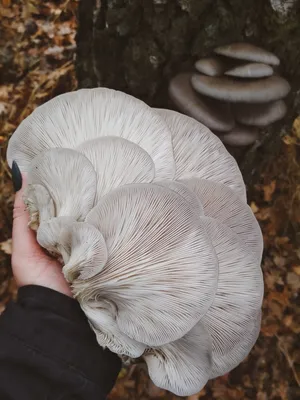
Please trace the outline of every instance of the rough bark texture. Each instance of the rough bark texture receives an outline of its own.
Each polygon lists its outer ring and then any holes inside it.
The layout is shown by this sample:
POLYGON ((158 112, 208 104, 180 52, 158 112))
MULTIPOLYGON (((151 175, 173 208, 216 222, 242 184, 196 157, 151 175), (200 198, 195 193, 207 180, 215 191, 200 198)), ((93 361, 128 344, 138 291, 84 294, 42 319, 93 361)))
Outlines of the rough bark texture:
POLYGON ((234 151, 243 171, 246 181, 250 183, 255 172, 259 171, 263 161, 276 155, 280 134, 290 123, 293 117, 300 112, 300 0, 283 0, 282 7, 279 0, 81 0, 79 11, 79 26, 77 38, 78 47, 77 56, 77 74, 80 87, 89 87, 104 86, 124 91, 143 100, 153 107, 174 108, 168 99, 167 90, 169 79, 180 71, 190 69, 197 58, 210 54, 214 47, 236 41, 247 41, 261 46, 275 53, 282 61, 280 73, 288 79, 292 86, 292 92, 288 98, 289 112, 287 118, 262 132, 261 140, 250 149, 234 151))

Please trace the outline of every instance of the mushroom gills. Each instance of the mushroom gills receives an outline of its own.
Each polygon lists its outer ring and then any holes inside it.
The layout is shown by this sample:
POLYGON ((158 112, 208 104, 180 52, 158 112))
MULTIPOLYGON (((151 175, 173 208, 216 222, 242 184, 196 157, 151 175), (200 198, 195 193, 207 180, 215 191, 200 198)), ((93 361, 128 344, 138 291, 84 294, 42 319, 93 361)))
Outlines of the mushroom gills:
POLYGON ((230 155, 216 135, 215 135, 205 126, 187 116, 171 110, 157 109, 157 111, 165 120, 173 134, 172 138, 173 140, 174 155, 176 167, 176 179, 200 178, 211 181, 221 183, 231 188, 246 204, 246 193, 244 181, 235 159, 230 155))
POLYGON ((89 280, 87 291, 93 296, 101 295, 117 305, 118 311, 116 318, 119 327, 126 335, 139 342, 152 346, 158 346, 176 340, 189 331, 206 312, 213 300, 217 282, 217 262, 208 238, 201 224, 200 216, 196 216, 190 205, 182 196, 170 189, 153 184, 135 184, 122 187, 114 190, 102 198, 98 204, 87 216, 86 221, 100 230, 103 235, 110 256, 102 273, 89 280))

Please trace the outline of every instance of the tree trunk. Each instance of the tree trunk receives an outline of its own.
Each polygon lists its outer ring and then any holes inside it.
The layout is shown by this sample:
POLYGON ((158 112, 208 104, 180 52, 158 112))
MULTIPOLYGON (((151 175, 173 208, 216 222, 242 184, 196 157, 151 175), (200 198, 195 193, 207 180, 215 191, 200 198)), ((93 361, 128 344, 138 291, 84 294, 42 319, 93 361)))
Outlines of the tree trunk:
POLYGON ((275 156, 280 142, 280 136, 286 127, 290 127, 291 120, 300 112, 300 0, 81 0, 79 8, 79 26, 77 38, 77 72, 79 87, 90 87, 103 86, 123 91, 143 100, 151 106, 175 109, 168 97, 167 89, 170 78, 180 71, 190 69, 198 58, 208 55, 217 46, 239 41, 246 41, 263 47, 275 53, 281 60, 281 74, 288 79, 292 86, 292 91, 288 99, 289 114, 284 121, 276 124, 262 132, 261 140, 249 149, 234 150, 234 154, 238 160, 247 183, 251 183, 253 175, 260 170, 263 161, 275 156))

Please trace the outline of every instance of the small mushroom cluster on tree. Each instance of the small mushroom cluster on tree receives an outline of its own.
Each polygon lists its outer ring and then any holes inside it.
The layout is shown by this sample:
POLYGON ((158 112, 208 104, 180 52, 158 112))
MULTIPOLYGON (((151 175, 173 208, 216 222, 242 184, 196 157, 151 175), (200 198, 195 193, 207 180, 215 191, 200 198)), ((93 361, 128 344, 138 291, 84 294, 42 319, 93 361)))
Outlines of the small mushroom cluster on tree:
POLYGON ((247 355, 256 341, 260 329, 263 280, 260 266, 263 246, 260 228, 246 200, 245 186, 236 162, 218 138, 205 126, 189 117, 169 110, 151 108, 141 101, 124 93, 103 88, 81 90, 59 96, 38 108, 20 124, 9 143, 7 156, 10 166, 14 159, 28 178, 25 200, 30 216, 29 225, 37 231, 37 241, 48 251, 62 261, 62 271, 87 317, 100 345, 120 355, 134 360, 142 357, 148 366, 149 374, 154 383, 179 395, 195 394, 206 384, 207 380, 226 373, 239 364, 247 355))
POLYGON ((259 129, 269 125, 285 116, 287 109, 283 98, 290 92, 290 85, 285 79, 277 75, 276 70, 280 63, 279 59, 273 54, 263 49, 248 43, 235 43, 230 45, 219 47, 214 50, 215 56, 198 60, 195 64, 196 73, 180 73, 171 80, 169 87, 169 94, 172 100, 179 110, 201 122, 219 136, 224 143, 234 146, 243 146, 252 144, 257 139, 259 129))

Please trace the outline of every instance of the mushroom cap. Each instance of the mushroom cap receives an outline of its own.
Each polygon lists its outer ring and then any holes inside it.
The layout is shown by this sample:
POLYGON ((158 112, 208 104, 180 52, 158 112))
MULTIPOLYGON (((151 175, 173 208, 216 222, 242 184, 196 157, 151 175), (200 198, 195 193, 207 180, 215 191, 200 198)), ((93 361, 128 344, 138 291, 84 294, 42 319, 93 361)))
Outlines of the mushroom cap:
POLYGON ((53 252, 55 251, 62 255, 65 264, 62 270, 67 281, 71 283, 76 279, 83 280, 88 279, 101 272, 106 262, 108 257, 106 245, 103 236, 94 226, 84 222, 77 222, 70 218, 66 217, 53 218, 46 222, 41 223, 37 232, 37 240, 41 246, 53 252))
POLYGON ((246 192, 243 178, 236 161, 228 152, 218 137, 211 132, 208 128, 189 117, 174 111, 161 109, 156 109, 160 116, 163 117, 172 133, 173 144, 176 169, 175 179, 201 178, 207 180, 221 183, 231 188, 246 204, 246 192))
POLYGON ((212 363, 211 351, 212 345, 210 336, 203 324, 199 323, 182 338, 174 342, 162 347, 147 349, 143 357, 147 364, 150 377, 155 385, 172 392, 179 396, 188 396, 197 393, 202 389, 209 379, 212 363))
POLYGON ((262 304, 264 289, 262 273, 260 266, 261 258, 241 241, 239 236, 230 228, 216 220, 211 218, 202 218, 217 255, 219 263, 219 271, 218 288, 213 305, 201 321, 211 335, 212 341, 212 348, 213 364, 210 378, 223 375, 233 369, 247 356, 257 339, 259 332, 260 311, 262 304))
POLYGON ((202 123, 209 128, 221 131, 229 131, 234 127, 235 123, 228 104, 224 104, 207 99, 197 94, 192 88, 190 80, 193 74, 189 73, 182 73, 177 75, 170 81, 169 88, 169 95, 171 99, 181 112, 182 112, 202 123))
POLYGON ((62 94, 40 106, 19 125, 9 142, 7 153, 7 159, 11 167, 13 159, 17 162, 22 172, 27 172, 30 162, 36 155, 49 148, 74 148, 86 141, 104 136, 118 136, 137 144, 149 154, 155 164, 156 176, 163 179, 172 179, 175 171, 171 139, 171 134, 163 120, 148 106, 144 102, 122 92, 104 88, 96 88, 94 89, 83 89, 73 92, 62 94))
POLYGON ((230 132, 225 134, 219 135, 219 136, 223 143, 227 144, 227 145, 240 147, 241 146, 247 146, 252 144, 257 140, 259 135, 258 128, 252 126, 248 126, 238 125, 230 132))
POLYGON ((223 224, 232 230, 255 256, 260 263, 263 249, 263 242, 261 230, 257 221, 250 207, 235 193, 228 187, 220 183, 209 181, 205 179, 192 178, 180 180, 186 186, 196 194, 202 204, 204 216, 209 217, 223 224), (252 235, 248 235, 250 231, 252 235))
POLYGON ((272 76, 274 71, 272 67, 266 64, 258 63, 250 63, 238 66, 237 66, 225 72, 225 75, 242 78, 260 78, 265 77, 272 76))
POLYGON ((283 118, 286 114, 287 110, 287 106, 283 100, 278 100, 273 102, 264 104, 236 104, 234 107, 234 112, 236 120, 240 123, 246 125, 262 127, 266 126, 274 122, 283 118))
POLYGON ((236 59, 263 63, 272 65, 277 66, 281 63, 277 56, 270 52, 252 44, 248 43, 234 43, 232 44, 218 47, 214 51, 216 54, 236 59))
POLYGON ((239 81, 225 77, 210 77, 198 74, 194 74, 191 79, 191 83, 194 89, 201 94, 220 100, 223 100, 231 102, 256 103, 264 103, 280 99, 286 96, 290 90, 290 85, 283 77, 275 76, 248 81, 243 80, 239 81))
POLYGON ((77 147, 76 150, 85 155, 91 162, 97 174, 97 190, 96 203, 103 196, 115 188, 131 183, 151 183, 155 177, 155 165, 152 159, 148 153, 138 145, 123 138, 106 136, 86 141, 77 147))
POLYGON ((52 199, 55 207, 55 216, 71 216, 80 221, 83 221, 88 212, 93 208, 95 199, 97 180, 95 171, 91 163, 85 156, 74 150, 63 148, 52 148, 40 153, 33 159, 28 168, 28 186, 36 185, 40 185, 44 186, 52 199))
POLYGON ((188 332, 206 312, 212 302, 216 290, 218 269, 215 255, 207 236, 201 225, 200 216, 197 218, 193 209, 185 199, 173 190, 153 184, 136 184, 121 187, 104 196, 85 220, 100 230, 104 237, 108 250, 109 258, 102 272, 88 282, 86 292, 90 298, 101 296, 117 304, 118 312, 116 318, 117 323, 122 332, 136 341, 152 346, 158 346, 178 339, 188 332))
POLYGON ((207 58, 203 58, 195 62, 195 67, 199 72, 209 76, 221 76, 226 71, 227 65, 220 58, 214 57, 211 57, 207 58))

